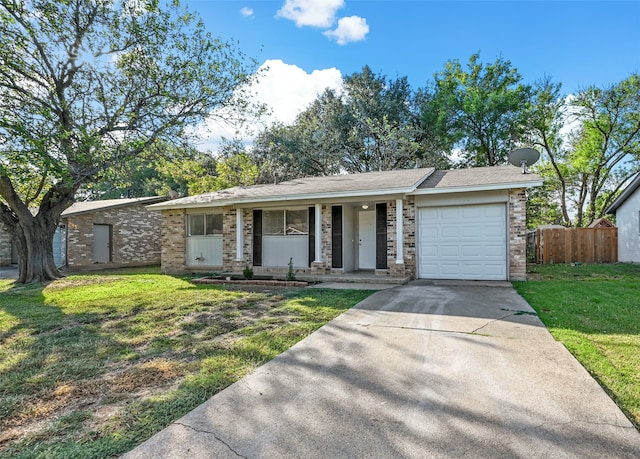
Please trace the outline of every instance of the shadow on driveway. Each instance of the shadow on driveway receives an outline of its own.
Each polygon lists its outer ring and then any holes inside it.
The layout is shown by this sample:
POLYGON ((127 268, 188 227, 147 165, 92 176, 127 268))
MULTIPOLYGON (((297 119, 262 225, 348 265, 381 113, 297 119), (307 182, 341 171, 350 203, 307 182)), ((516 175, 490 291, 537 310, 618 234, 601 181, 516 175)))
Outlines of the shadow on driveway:
POLYGON ((562 345, 554 341, 528 304, 510 287, 484 287, 472 285, 439 286, 416 283, 375 293, 266 365, 223 391, 128 454, 127 458, 165 457, 178 458, 211 457, 283 458, 288 457, 324 458, 331 457, 524 457, 637 458, 640 454, 640 435, 619 409, 562 345))

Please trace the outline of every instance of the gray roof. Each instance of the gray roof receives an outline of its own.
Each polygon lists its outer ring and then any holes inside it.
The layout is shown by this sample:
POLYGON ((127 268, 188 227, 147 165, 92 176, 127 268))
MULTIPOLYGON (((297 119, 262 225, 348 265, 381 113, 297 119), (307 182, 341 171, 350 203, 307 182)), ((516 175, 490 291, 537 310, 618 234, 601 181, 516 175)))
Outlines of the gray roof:
POLYGON ((638 173, 633 180, 627 187, 605 211, 606 214, 615 214, 617 209, 640 187, 640 173, 638 173))
POLYGON ((243 187, 236 187, 199 195, 182 198, 151 206, 152 209, 192 207, 200 207, 208 204, 213 205, 225 205, 244 202, 260 202, 285 200, 379 195, 411 192, 430 174, 434 171, 433 167, 432 168, 413 169, 338 175, 319 177, 309 177, 273 184, 266 184, 243 187))
POLYGON ((104 210, 135 205, 146 205, 158 203, 167 200, 167 197, 159 196, 155 196, 151 197, 128 198, 90 201, 86 201, 76 202, 64 211, 61 215, 63 218, 75 215, 104 210))
POLYGON ((430 191, 449 191, 452 189, 457 189, 462 190, 466 188, 472 189, 485 188, 509 188, 538 186, 542 184, 542 178, 536 174, 531 173, 523 174, 520 168, 512 166, 494 166, 492 167, 485 167, 461 169, 443 170, 436 171, 432 174, 419 186, 417 191, 423 191, 426 193, 430 191))
POLYGON ((522 174, 520 168, 509 166, 504 166, 437 171, 431 168, 400 170, 303 178, 280 183, 238 187, 173 200, 150 206, 154 210, 230 205, 245 203, 357 197, 378 196, 397 194, 424 194, 431 193, 531 187, 542 185, 542 179, 536 174, 522 174))

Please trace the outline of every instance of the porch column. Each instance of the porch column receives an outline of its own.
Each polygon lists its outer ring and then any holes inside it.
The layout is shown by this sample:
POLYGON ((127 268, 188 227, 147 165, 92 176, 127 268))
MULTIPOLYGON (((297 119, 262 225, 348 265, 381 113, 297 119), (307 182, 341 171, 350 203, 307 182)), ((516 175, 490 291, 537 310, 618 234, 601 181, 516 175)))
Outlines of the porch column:
POLYGON ((403 199, 396 199, 396 247, 397 255, 396 264, 404 264, 403 255, 403 199))
POLYGON ((236 208, 236 261, 243 261, 244 258, 243 253, 243 236, 244 232, 243 217, 243 209, 236 208))
POLYGON ((314 262, 322 262, 322 204, 315 204, 315 258, 314 262))

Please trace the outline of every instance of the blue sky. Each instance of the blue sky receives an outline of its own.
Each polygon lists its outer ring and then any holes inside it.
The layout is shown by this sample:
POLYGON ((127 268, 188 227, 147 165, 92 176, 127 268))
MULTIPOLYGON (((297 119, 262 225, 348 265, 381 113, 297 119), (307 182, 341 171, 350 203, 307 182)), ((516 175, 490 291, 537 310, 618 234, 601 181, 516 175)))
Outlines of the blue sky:
POLYGON ((390 78, 407 76, 413 88, 421 87, 452 58, 465 63, 471 54, 480 52, 482 62, 493 62, 498 55, 511 61, 529 83, 546 75, 563 84, 563 91, 568 94, 588 85, 606 85, 620 81, 634 72, 640 72, 640 1, 494 1, 364 0, 280 0, 276 1, 192 0, 186 2, 189 8, 199 13, 212 34, 238 41, 241 50, 262 64, 266 62, 271 70, 258 92, 266 103, 274 106, 274 118, 288 122, 325 87, 338 87, 342 76, 358 71, 365 65, 390 78))

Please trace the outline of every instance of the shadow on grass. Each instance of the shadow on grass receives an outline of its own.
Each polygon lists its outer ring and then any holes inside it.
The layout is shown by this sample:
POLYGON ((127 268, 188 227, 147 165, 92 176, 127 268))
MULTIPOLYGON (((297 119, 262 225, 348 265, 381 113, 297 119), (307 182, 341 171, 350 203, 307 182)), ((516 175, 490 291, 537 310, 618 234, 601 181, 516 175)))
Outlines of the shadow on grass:
MULTIPOLYGON (((103 322, 112 315, 110 311, 69 313, 62 308, 48 303, 43 292, 47 285, 32 285, 12 284, 0 296, 0 426, 0 457, 106 457, 115 456, 128 450, 180 415, 194 408, 220 389, 220 384, 200 390, 191 388, 170 392, 156 400, 124 400, 108 384, 127 383, 124 378, 114 379, 107 375, 130 350, 129 345, 113 337, 116 333, 128 334, 137 324, 128 321, 124 329, 104 331, 103 322), (114 396, 124 402, 120 414, 105 426, 96 427, 95 411, 101 406, 114 402, 114 396)), ((142 357, 147 360, 161 353, 174 351, 160 336, 150 343, 148 352, 142 357)), ((230 381, 220 381, 224 385, 230 385, 230 381)))
POLYGON ((341 299, 333 292, 284 291, 275 296, 226 291, 223 287, 180 283, 186 279, 167 276, 167 283, 156 284, 145 278, 125 292, 110 289, 111 278, 148 274, 158 280, 158 274, 128 270, 111 270, 108 274, 92 272, 70 276, 53 285, 11 285, 2 292, 0 299, 0 420, 0 457, 112 457, 127 451, 303 338, 334 315, 336 309, 345 310, 370 293, 345 292, 341 299), (178 374, 165 381, 157 368, 147 368, 149 376, 160 378, 160 386, 146 386, 138 379, 147 375, 136 371, 153 362, 168 363, 178 374), (156 298, 160 288, 194 292, 174 301, 168 291, 163 292, 163 302, 158 304, 137 297, 139 290, 148 287, 156 298), (241 333, 244 321, 234 322, 234 313, 243 314, 245 309, 255 316, 269 311, 269 320, 241 333), (239 342, 230 344, 216 337, 229 332, 236 333, 239 342), (100 414, 117 405, 118 411, 114 417, 100 414), (276 305, 276 300, 291 300, 288 306, 276 305), (31 425, 33 433, 16 440, 31 425), (67 300, 75 300, 74 307, 62 307, 67 300), (73 294, 66 292, 66 286, 79 287, 73 294), (114 389, 118 384, 129 389, 128 393, 114 389), (322 304, 331 304, 331 308, 319 307, 319 296, 322 304), (265 298, 266 305, 257 304, 265 298), (324 309, 334 309, 333 315, 324 309))

